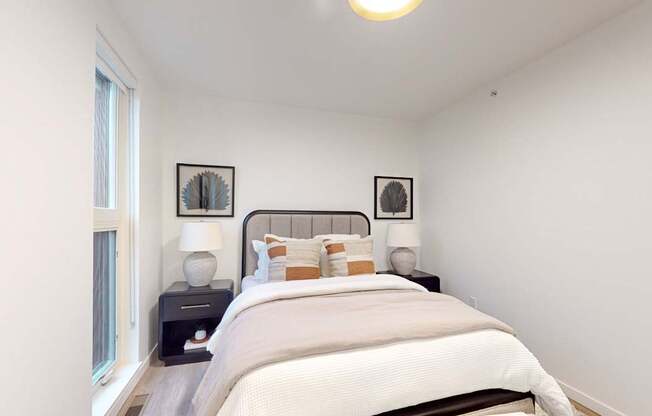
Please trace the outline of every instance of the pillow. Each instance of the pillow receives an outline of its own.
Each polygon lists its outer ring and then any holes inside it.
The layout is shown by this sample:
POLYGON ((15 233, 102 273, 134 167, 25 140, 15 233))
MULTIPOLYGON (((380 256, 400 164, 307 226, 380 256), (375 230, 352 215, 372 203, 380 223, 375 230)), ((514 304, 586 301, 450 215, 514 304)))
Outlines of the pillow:
POLYGON ((254 276, 257 280, 266 282, 268 279, 268 271, 270 260, 267 251, 267 245, 265 242, 258 240, 252 240, 253 249, 256 253, 258 257, 257 268, 254 274, 254 276))
MULTIPOLYGON (((254 274, 255 277, 261 280, 267 281, 268 277, 269 257, 267 253, 267 246, 263 241, 257 240, 252 240, 252 244, 254 245, 254 249, 258 255, 258 268, 254 274), (261 259, 264 259, 263 263, 261 263, 261 259)), ((328 239, 336 239, 340 240, 353 239, 359 239, 361 238, 359 234, 330 234, 326 235, 320 235, 313 238, 316 239, 323 240, 328 239)), ((322 249, 320 259, 320 273, 321 277, 330 277, 328 262, 325 248, 322 245, 322 249)), ((298 239, 287 237, 282 237, 270 234, 269 236, 282 241, 289 241, 296 240, 298 239)))
MULTIPOLYGON (((252 245, 258 257, 257 268, 254 273, 254 277, 258 280, 263 282, 267 282, 269 280, 268 275, 268 271, 270 260, 267 251, 267 245, 264 241, 258 240, 252 240, 252 245)), ((285 241, 286 240, 296 240, 288 237, 276 237, 277 239, 285 241)))
POLYGON ((327 240, 323 242, 326 249, 330 273, 333 276, 350 276, 364 274, 375 274, 375 265, 373 259, 373 240, 370 236, 363 239, 353 240, 327 240))
POLYGON ((310 240, 286 239, 273 235, 265 235, 265 241, 270 262, 268 272, 268 280, 273 281, 313 279, 317 279, 321 277, 319 262, 323 245, 320 240, 312 239, 310 240))
MULTIPOLYGON (((362 237, 358 234, 326 234, 324 235, 318 235, 313 238, 324 241, 325 240, 336 240, 340 241, 347 240, 357 240, 362 237)), ((322 252, 320 260, 320 265, 321 273, 322 277, 334 277, 334 275, 330 273, 330 268, 328 263, 328 259, 326 250, 324 249, 322 252)))
POLYGON ((328 234, 324 235, 318 235, 314 237, 315 239, 326 240, 336 240, 340 241, 347 240, 354 240, 361 239, 361 236, 358 234, 328 234))

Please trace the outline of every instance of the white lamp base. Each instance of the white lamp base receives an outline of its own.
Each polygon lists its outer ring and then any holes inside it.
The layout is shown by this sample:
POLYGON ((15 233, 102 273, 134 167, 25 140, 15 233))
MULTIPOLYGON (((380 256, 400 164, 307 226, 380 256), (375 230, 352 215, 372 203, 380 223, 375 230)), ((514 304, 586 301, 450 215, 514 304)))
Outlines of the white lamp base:
POLYGON ((183 264, 183 273, 189 285, 195 287, 207 286, 212 281, 217 269, 217 263, 216 258, 211 252, 196 252, 187 256, 183 264))
POLYGON ((390 260, 393 270, 400 275, 407 276, 411 274, 414 270, 416 266, 416 254, 410 248, 400 247, 402 248, 397 248, 392 252, 390 256, 390 260))

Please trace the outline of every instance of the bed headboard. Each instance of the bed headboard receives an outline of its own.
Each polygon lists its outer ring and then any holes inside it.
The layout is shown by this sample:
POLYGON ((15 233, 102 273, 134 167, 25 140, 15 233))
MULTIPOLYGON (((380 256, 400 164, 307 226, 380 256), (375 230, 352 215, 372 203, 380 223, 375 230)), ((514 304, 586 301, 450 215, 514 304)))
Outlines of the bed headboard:
POLYGON ((311 238, 317 235, 328 234, 359 234, 363 237, 369 236, 371 231, 369 218, 363 213, 355 211, 303 211, 281 210, 257 210, 250 213, 243 221, 242 262, 242 277, 253 274, 257 264, 257 256, 252 247, 251 240, 263 240, 265 234, 275 234, 280 236, 296 238, 311 238))

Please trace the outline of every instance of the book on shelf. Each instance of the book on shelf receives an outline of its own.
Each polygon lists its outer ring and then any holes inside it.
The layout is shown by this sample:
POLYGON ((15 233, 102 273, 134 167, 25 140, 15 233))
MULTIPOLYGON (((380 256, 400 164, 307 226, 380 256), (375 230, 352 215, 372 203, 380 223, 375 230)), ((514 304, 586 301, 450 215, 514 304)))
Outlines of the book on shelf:
POLYGON ((193 342, 189 339, 185 341, 184 348, 184 352, 197 352, 206 351, 206 348, 208 343, 208 339, 207 338, 204 342, 198 343, 193 342))

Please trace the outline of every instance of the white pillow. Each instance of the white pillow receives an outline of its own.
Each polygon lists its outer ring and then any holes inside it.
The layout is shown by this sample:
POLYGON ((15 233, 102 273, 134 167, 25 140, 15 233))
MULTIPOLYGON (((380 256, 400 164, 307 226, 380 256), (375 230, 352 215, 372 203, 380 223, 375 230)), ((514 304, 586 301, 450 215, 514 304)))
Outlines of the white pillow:
POLYGON ((336 240, 340 241, 347 240, 354 240, 361 239, 361 236, 358 234, 328 234, 324 235, 320 235, 313 237, 316 239, 327 240, 336 240))
POLYGON ((253 276, 258 280, 264 282, 268 282, 268 272, 270 260, 267 250, 267 246, 265 242, 258 240, 252 240, 252 244, 255 252, 256 252, 258 257, 257 268, 253 276))

